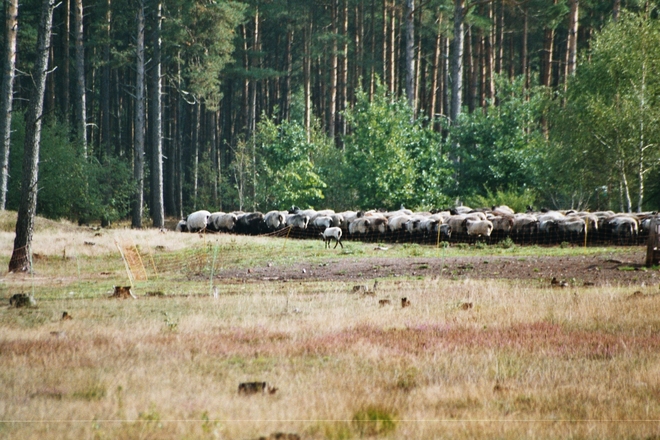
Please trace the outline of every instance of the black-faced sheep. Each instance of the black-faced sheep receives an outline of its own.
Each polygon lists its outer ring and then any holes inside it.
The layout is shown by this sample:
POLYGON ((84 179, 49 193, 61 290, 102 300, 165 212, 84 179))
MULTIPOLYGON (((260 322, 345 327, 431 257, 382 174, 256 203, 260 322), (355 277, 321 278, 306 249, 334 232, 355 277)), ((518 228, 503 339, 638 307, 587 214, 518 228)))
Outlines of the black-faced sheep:
POLYGON ((226 214, 223 212, 213 212, 209 217, 207 225, 207 230, 215 232, 221 231, 220 230, 216 225, 216 223, 217 219, 226 214))
POLYGON ((237 221, 237 215, 232 213, 226 213, 220 215, 214 216, 212 215, 210 219, 210 223, 215 231, 224 231, 228 232, 234 230, 235 225, 237 221))
POLYGON ((452 233, 452 229, 450 225, 448 224, 436 224, 433 230, 433 233, 437 235, 439 234, 440 236, 440 240, 444 241, 448 241, 451 237, 452 233))
POLYGON ((260 212, 253 212, 251 213, 247 213, 239 217, 236 223, 235 228, 237 232, 242 233, 255 235, 264 232, 264 215, 260 212))
POLYGON ((180 232, 188 232, 187 223, 185 219, 181 219, 177 224, 175 228, 175 231, 180 232))
POLYGON ((204 210, 200 210, 189 214, 186 220, 187 227, 190 232, 196 232, 203 231, 207 228, 208 220, 211 214, 209 211, 204 210))
POLYGON ((335 240, 335 245, 335 250, 338 244, 343 248, 343 244, 341 242, 342 232, 341 228, 337 227, 330 227, 326 229, 319 235, 321 235, 325 244, 325 248, 329 248, 331 240, 335 240))

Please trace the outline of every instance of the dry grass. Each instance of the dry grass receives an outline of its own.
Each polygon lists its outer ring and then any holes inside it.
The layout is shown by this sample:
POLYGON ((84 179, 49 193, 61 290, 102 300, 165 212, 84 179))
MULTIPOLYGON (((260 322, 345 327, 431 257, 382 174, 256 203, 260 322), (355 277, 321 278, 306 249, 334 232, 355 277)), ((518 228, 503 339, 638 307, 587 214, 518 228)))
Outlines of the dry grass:
MULTIPOLYGON (((179 262, 191 247, 205 246, 199 235, 160 234, 155 231, 70 232, 56 229, 36 231, 34 252, 42 255, 36 276, 10 275, 0 279, 0 295, 8 298, 13 291, 34 289, 39 304, 37 309, 0 309, 0 437, 11 439, 69 438, 203 438, 248 439, 280 432, 298 433, 302 438, 327 439, 376 438, 654 438, 660 434, 660 297, 650 295, 628 300, 635 288, 563 289, 538 288, 519 283, 433 279, 381 279, 375 297, 353 292, 352 285, 334 282, 275 282, 225 286, 217 279, 218 298, 209 295, 209 278, 172 270, 136 288, 139 300, 110 300, 103 295, 111 285, 124 283, 123 265, 114 247, 115 232, 141 245, 163 246, 161 254, 179 262), (279 389, 274 395, 238 395, 238 383, 263 380, 279 389), (145 297, 146 291, 163 291, 165 296, 145 297), (403 295, 411 301, 411 307, 400 307, 403 295), (379 306, 379 299, 391 299, 391 305, 379 306), (60 321, 64 309, 74 318, 60 321), (65 246, 71 259, 59 258, 65 246)), ((212 238, 244 255, 276 253, 283 241, 219 236, 212 238)), ((317 255, 305 242, 294 244, 304 257, 317 255)), ((0 235, 0 247, 8 238, 0 235)))

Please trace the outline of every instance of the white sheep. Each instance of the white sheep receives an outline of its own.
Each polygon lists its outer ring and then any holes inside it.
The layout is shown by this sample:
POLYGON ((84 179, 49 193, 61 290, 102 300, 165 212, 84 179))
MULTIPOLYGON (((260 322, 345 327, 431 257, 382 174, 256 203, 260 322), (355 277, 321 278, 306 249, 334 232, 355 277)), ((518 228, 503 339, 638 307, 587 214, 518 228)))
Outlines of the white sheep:
POLYGON ((334 248, 335 250, 338 244, 343 248, 343 244, 341 242, 342 232, 341 228, 337 227, 328 227, 320 234, 323 238, 325 244, 325 248, 329 248, 331 240, 335 240, 335 244, 334 248))
POLYGON ((515 214, 514 210, 509 207, 506 205, 501 205, 497 206, 494 206, 492 210, 496 215, 503 216, 512 216, 515 214))
POLYGON ((569 234, 580 234, 584 233, 586 224, 584 220, 578 217, 568 216, 567 218, 557 222, 557 228, 560 233, 569 234))
POLYGON ((345 221, 343 216, 340 214, 335 213, 330 215, 332 219, 332 226, 336 227, 340 227, 344 225, 345 221))
MULTIPOLYGON (((464 213, 459 215, 452 215, 446 220, 446 224, 450 226, 453 233, 456 234, 466 234, 467 232, 465 225, 465 221, 469 218, 464 213)), ((476 220, 475 218, 471 220, 476 220)))
POLYGON ((508 234, 512 231, 514 224, 514 218, 511 216, 503 216, 499 215, 497 216, 493 216, 487 219, 493 223, 493 230, 498 232, 502 234, 508 234))
POLYGON ((467 234, 471 236, 483 236, 488 237, 491 235, 493 228, 493 223, 487 220, 474 220, 469 218, 465 220, 465 226, 467 230, 467 234))
POLYGON ((299 213, 295 214, 289 214, 286 219, 286 224, 290 226, 295 227, 302 229, 306 229, 308 225, 309 221, 309 216, 302 214, 299 213))
POLYGON ((203 231, 207 228, 208 220, 211 214, 209 211, 204 210, 200 210, 189 214, 186 220, 187 227, 190 232, 194 232, 203 231))
POLYGON ((389 218, 388 222, 388 226, 391 232, 395 232, 405 227, 406 223, 411 219, 411 216, 406 214, 400 214, 389 218))
POLYGON ((209 217, 207 224, 207 229, 211 231, 218 232, 220 229, 216 227, 215 223, 217 219, 221 216, 225 215, 225 213, 223 212, 213 212, 209 217))
POLYGON ((518 234, 530 234, 534 233, 538 231, 539 222, 536 216, 532 214, 519 213, 514 216, 513 233, 518 234))
POLYGON ((356 234, 365 234, 370 231, 371 220, 365 217, 361 217, 356 219, 349 224, 349 232, 351 235, 356 234))
POLYGON ((232 213, 225 213, 215 216, 211 215, 209 223, 213 223, 213 229, 217 231, 231 231, 233 230, 238 219, 236 214, 232 213))
POLYGON ((312 221, 312 226, 317 227, 324 230, 333 226, 333 219, 329 216, 321 215, 317 215, 312 221))
POLYGON ((264 218, 264 222, 268 230, 276 230, 281 228, 286 225, 286 218, 284 214, 280 211, 274 210, 275 211, 270 211, 265 214, 264 218))

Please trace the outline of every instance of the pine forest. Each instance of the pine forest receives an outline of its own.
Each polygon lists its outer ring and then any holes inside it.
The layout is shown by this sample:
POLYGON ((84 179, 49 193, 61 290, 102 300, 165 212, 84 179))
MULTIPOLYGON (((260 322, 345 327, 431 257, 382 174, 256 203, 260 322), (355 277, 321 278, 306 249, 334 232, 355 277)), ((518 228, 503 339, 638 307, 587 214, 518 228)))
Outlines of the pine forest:
POLYGON ((68 0, 4 0, 2 9, 1 164, 0 209, 30 212, 45 216, 106 225, 129 218, 133 227, 163 226, 165 218, 180 218, 199 208, 214 211, 287 209, 291 206, 342 209, 398 208, 435 209, 460 204, 484 206, 507 204, 515 209, 610 209, 624 213, 659 209, 660 198, 660 2, 630 0, 68 0), (30 188, 37 200, 25 200, 30 188))

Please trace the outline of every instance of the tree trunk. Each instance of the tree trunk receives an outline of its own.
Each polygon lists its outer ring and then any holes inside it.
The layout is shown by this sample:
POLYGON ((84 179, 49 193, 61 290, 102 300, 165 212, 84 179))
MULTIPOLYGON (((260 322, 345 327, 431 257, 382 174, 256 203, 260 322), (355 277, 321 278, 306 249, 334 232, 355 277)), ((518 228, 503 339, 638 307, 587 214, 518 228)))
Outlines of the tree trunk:
POLYGON ((283 80, 283 87, 281 99, 281 114, 280 121, 288 121, 290 117, 291 97, 291 89, 293 61, 293 47, 294 34, 293 29, 288 29, 286 36, 285 70, 286 74, 283 80))
POLYGON ((0 114, 2 118, 0 125, 0 161, 1 170, 0 183, 0 211, 4 211, 6 207, 6 202, 9 173, 9 157, 11 141, 11 127, 13 100, 13 87, 15 75, 16 53, 17 36, 18 22, 17 18, 18 10, 18 0, 7 0, 6 23, 4 56, 2 82, 0 88, 0 114))
POLYGON ((84 57, 83 10, 83 4, 82 0, 75 0, 74 22, 75 28, 75 62, 76 84, 75 89, 76 95, 75 128, 76 136, 80 144, 81 150, 83 157, 87 156, 86 118, 85 67, 84 57))
POLYGON ((105 27, 105 36, 106 40, 103 45, 103 65, 101 75, 100 100, 101 111, 100 144, 106 156, 111 155, 112 136, 110 108, 111 110, 110 83, 111 72, 110 65, 110 44, 112 16, 112 0, 107 0, 106 4, 105 27))
POLYGON ((331 44, 329 80, 330 80, 328 102, 328 114, 327 129, 329 138, 336 144, 336 119, 337 97, 338 67, 338 44, 337 40, 338 34, 338 0, 333 0, 331 7, 332 21, 332 42, 331 44))
POLYGON ((440 78, 442 70, 441 66, 442 40, 442 30, 443 14, 439 14, 437 20, 437 28, 435 38, 433 63, 431 77, 431 90, 429 108, 429 113, 428 115, 432 123, 437 112, 437 103, 442 101, 439 84, 441 83, 440 78))
POLYGON ((71 13, 70 8, 71 0, 65 0, 64 3, 65 10, 64 11, 64 26, 63 57, 62 94, 62 115, 65 122, 69 122, 70 112, 70 51, 71 13))
POLYGON ((564 80, 564 86, 566 90, 568 79, 575 71, 577 55, 578 18, 579 10, 579 0, 569 0, 570 6, 569 23, 567 43, 566 60, 564 80))
MULTIPOLYGON (((252 193, 253 211, 256 211, 256 203, 257 195, 256 190, 257 186, 256 177, 256 126, 258 110, 257 109, 257 88, 258 84, 256 80, 252 81, 250 104, 250 122, 249 122, 251 141, 252 153, 252 193)), ((257 8, 254 21, 254 34, 253 49, 256 55, 261 51, 260 33, 260 18, 259 11, 257 8)), ((255 56, 255 57, 252 61, 252 65, 257 68, 260 66, 260 58, 255 56)))
POLYGON ((646 148, 645 141, 645 121, 644 119, 646 115, 646 80, 647 68, 646 61, 643 61, 642 65, 640 94, 639 117, 639 141, 637 179, 638 177, 638 198, 637 211, 638 213, 642 212, 643 201, 644 197, 644 176, 645 172, 644 165, 644 157, 646 148))
POLYGON ((413 113, 412 117, 414 121, 415 115, 416 104, 415 99, 415 46, 414 35, 415 25, 414 20, 415 4, 414 0, 406 0, 406 9, 405 13, 406 27, 406 44, 405 48, 406 54, 406 95, 408 104, 413 113))
POLYGON ((194 104, 191 126, 192 133, 191 134, 192 147, 194 152, 193 157, 193 211, 197 210, 199 178, 199 136, 200 130, 201 108, 201 104, 199 100, 194 104))
POLYGON ((464 24, 465 0, 454 0, 454 31, 451 58, 451 99, 450 120, 452 124, 456 123, 461 112, 463 87, 463 62, 464 40, 464 24))
POLYGON ((485 42, 486 48, 486 98, 491 101, 495 95, 494 72, 495 68, 494 55, 494 44, 496 31, 496 27, 494 21, 494 11, 493 2, 488 3, 488 14, 489 20, 492 24, 491 30, 487 34, 485 42))
POLYGON ((475 97, 476 93, 475 86, 476 71, 473 51, 472 32, 472 27, 470 26, 467 31, 467 40, 464 45, 465 47, 465 57, 467 61, 467 71, 466 75, 467 85, 467 104, 469 113, 473 113, 475 106, 475 97))
POLYGON ((553 61, 554 39, 554 28, 546 28, 544 31, 544 45, 543 50, 542 63, 541 82, 543 86, 550 87, 552 84, 552 65, 553 61))
POLYGON ((311 102, 312 88, 311 70, 312 66, 311 41, 313 30, 313 25, 310 17, 309 23, 304 25, 304 33, 303 37, 304 41, 303 76, 304 88, 304 124, 307 142, 309 142, 311 138, 312 100, 311 102))
POLYGON ((144 158, 145 136, 145 105, 144 101, 145 87, 145 54, 144 39, 145 27, 144 0, 140 0, 138 5, 137 22, 136 61, 136 86, 135 109, 134 171, 134 177, 136 189, 133 208, 132 223, 132 228, 142 228, 142 222, 144 191, 144 158))
POLYGON ((37 202, 38 169, 43 106, 48 68, 49 48, 51 39, 53 11, 55 6, 55 0, 43 0, 37 38, 36 58, 32 77, 33 81, 33 87, 26 117, 21 192, 21 200, 19 205, 13 251, 9 264, 9 272, 27 271, 31 270, 31 246, 37 202))
POLYGON ((388 41, 389 43, 388 34, 388 16, 389 0, 383 0, 382 42, 382 65, 383 69, 382 76, 382 80, 385 84, 389 84, 388 75, 389 70, 388 69, 388 41))
POLYGON ((347 127, 344 113, 347 107, 348 97, 348 43, 349 39, 348 32, 349 16, 348 0, 344 0, 343 3, 342 26, 341 33, 343 37, 342 53, 341 72, 339 83, 338 117, 339 137, 337 145, 343 147, 343 138, 346 134, 347 127))
POLYGON ((152 198, 152 202, 151 213, 154 227, 159 228, 164 228, 164 206, 163 183, 163 140, 162 117, 162 103, 161 99, 162 91, 161 68, 161 34, 162 12, 162 4, 160 0, 156 0, 155 9, 155 23, 153 35, 152 83, 151 90, 152 97, 149 112, 151 119, 152 165, 152 186, 151 190, 152 198))
POLYGON ((529 16, 528 12, 529 4, 525 2, 523 13, 523 18, 524 22, 523 27, 523 36, 521 60, 522 68, 522 74, 524 77, 524 84, 525 88, 529 88, 529 79, 528 56, 528 48, 529 26, 529 16))
POLYGON ((399 46, 397 44, 397 35, 396 31, 397 15, 396 0, 392 0, 392 7, 390 8, 389 35, 390 42, 389 43, 389 63, 388 61, 390 83, 389 84, 389 91, 392 95, 396 92, 397 80, 397 50, 399 46))
POLYGON ((619 16, 620 14, 621 4, 621 0, 614 0, 614 3, 612 13, 612 18, 614 22, 618 21, 619 16))
POLYGON ((497 15, 497 26, 496 37, 497 55, 495 61, 495 70, 498 75, 501 75, 503 71, 504 47, 504 6, 503 2, 500 2, 499 12, 497 15))

